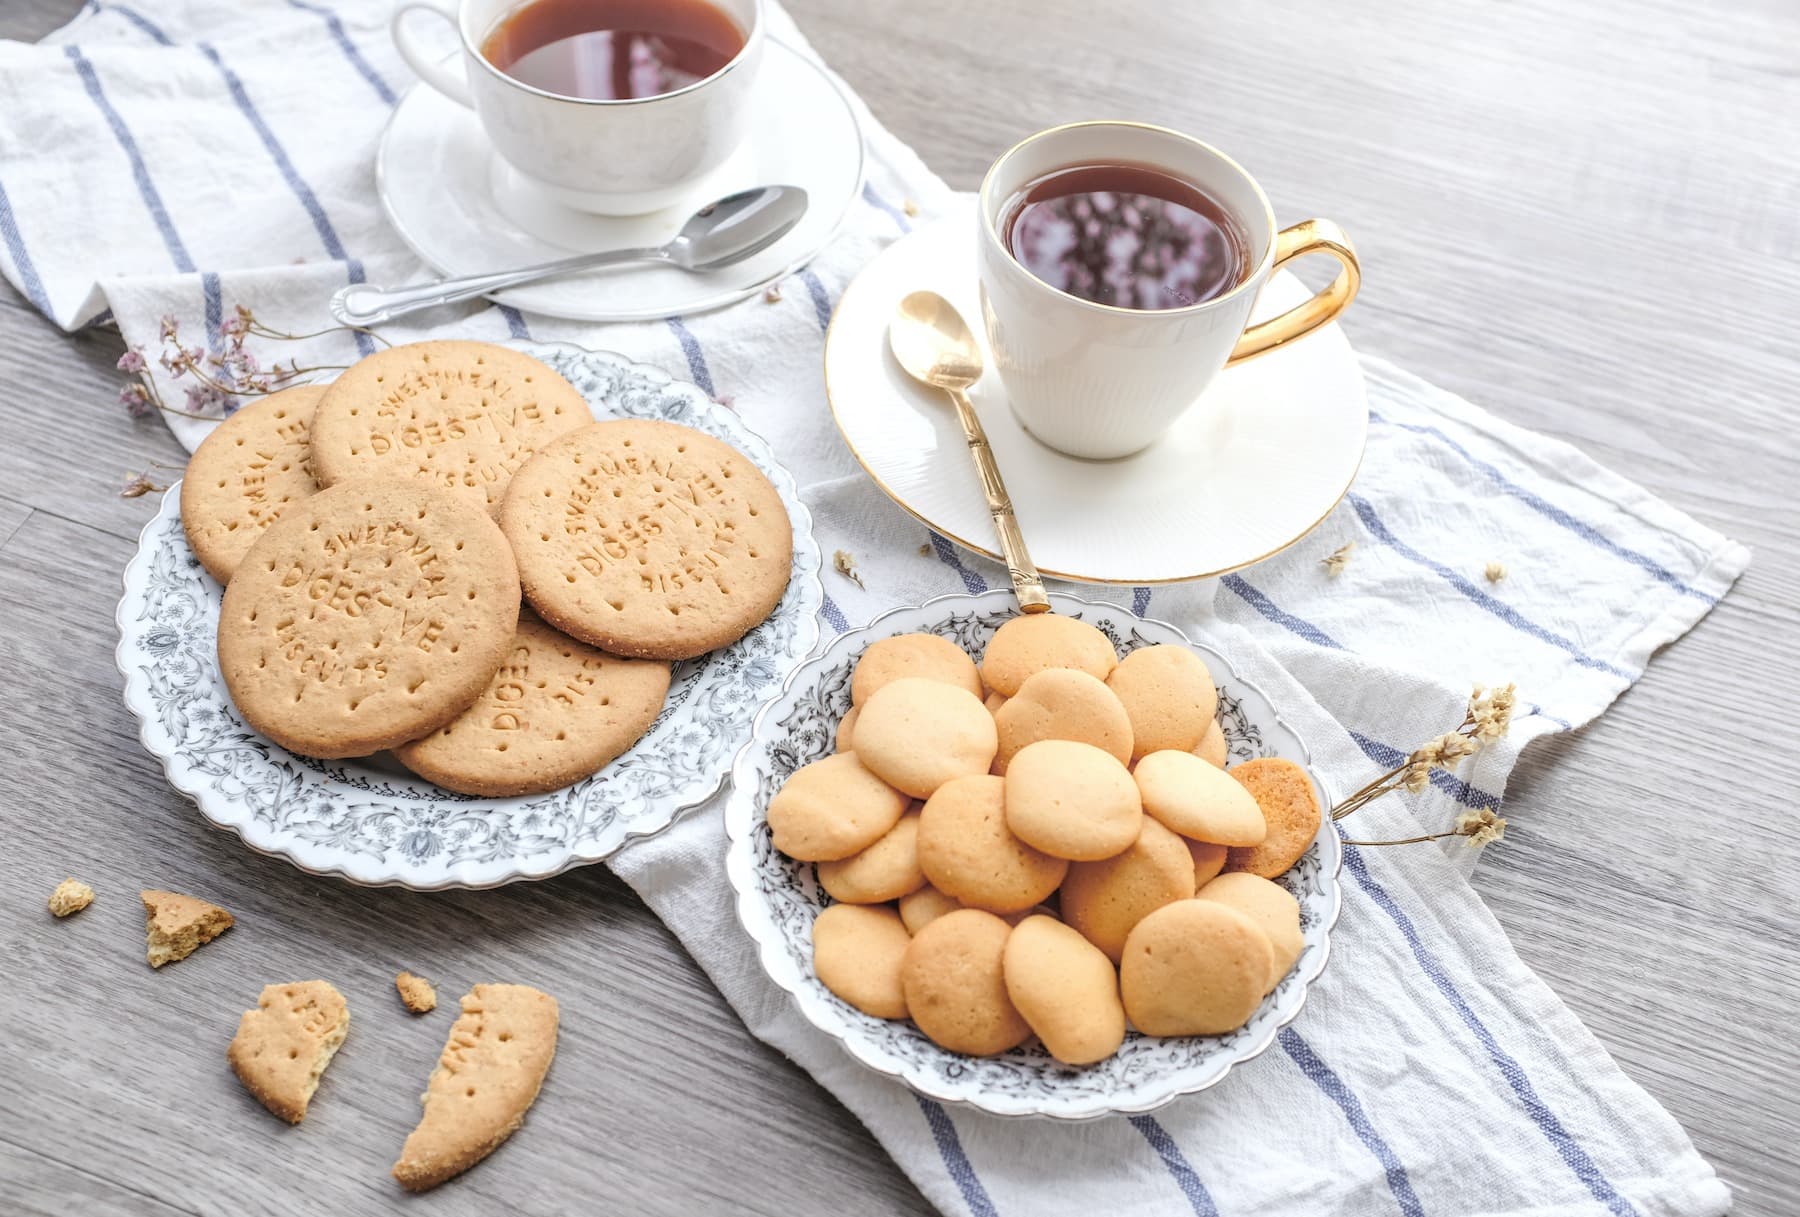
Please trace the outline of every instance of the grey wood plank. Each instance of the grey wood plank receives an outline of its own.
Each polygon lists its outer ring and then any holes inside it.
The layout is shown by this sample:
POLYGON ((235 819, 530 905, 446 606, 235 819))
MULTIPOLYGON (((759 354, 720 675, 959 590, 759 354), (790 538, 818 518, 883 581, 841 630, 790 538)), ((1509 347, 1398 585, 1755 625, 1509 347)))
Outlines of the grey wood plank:
POLYGON ((41 1213, 79 1213, 86 1217, 178 1217, 192 1212, 166 1203, 153 1195, 132 1191, 79 1164, 63 1161, 19 1148, 0 1139, 0 1180, 5 1180, 5 1196, 18 1212, 41 1213))
MULTIPOLYGON (((1800 706, 1800 559, 1791 546, 1800 342, 1800 168, 1779 138, 1800 125, 1800 11, 1785 0, 1720 5, 1532 0, 1470 11, 1416 0, 1216 7, 1174 20, 1166 6, 924 0, 885 6, 790 0, 804 30, 889 126, 958 187, 972 187, 991 158, 1029 131, 1066 119, 1124 115, 1184 128, 1231 150, 1265 181, 1283 221, 1324 213, 1346 224, 1365 256, 1367 283, 1346 328, 1354 341, 1522 425, 1557 435, 1759 551, 1741 585, 1600 721, 1527 751, 1508 791, 1509 841, 1488 854, 1476 882, 1523 955, 1690 1132, 1751 1214, 1785 1214, 1800 1191, 1800 1063, 1790 1031, 1800 989, 1791 929, 1800 859, 1790 825, 1800 768, 1781 731, 1800 706)), ((179 451, 155 423, 133 425, 114 407, 116 336, 62 337, 15 299, 0 305, 0 493, 31 514, 0 552, 0 603, 21 614, 0 647, 35 696, 0 708, 0 822, 27 853, 0 861, 0 908, 24 928, 22 1002, 64 989, 150 1002, 151 1029, 170 1046, 99 1119, 0 1131, 35 1162, 71 1162, 195 1212, 284 1211, 281 1188, 357 1212, 378 1204, 385 1168, 443 1028, 392 1022, 388 967, 411 966, 455 986, 507 968, 559 967, 592 1021, 518 1143, 432 1204, 486 1212, 512 1187, 521 1212, 547 1212, 599 1193, 645 1213, 773 1202, 796 1214, 923 1206, 847 1115, 789 1064, 748 1038, 699 973, 628 891, 597 869, 519 891, 422 898, 356 891, 302 876, 206 829, 137 748, 110 672, 110 602, 124 554, 153 501, 115 498, 120 474, 179 451), (217 1054, 264 966, 341 978, 359 1019, 311 1124, 289 1135, 235 1093, 217 1054), (137 962, 134 892, 146 868, 220 898, 244 916, 243 927, 162 976, 137 962), (169 1112, 158 1101, 229 1112, 176 1188, 153 1165, 169 1112), (50 926, 36 901, 73 858, 107 881, 101 902, 70 925, 50 926), (45 790, 79 811, 39 833, 45 790), (599 1101, 553 1103, 564 1084, 599 1101)), ((68 1108, 117 1072, 123 1034, 96 1020, 67 1062, 0 1047, 0 1113, 68 1108)), ((77 0, 8 0, 0 36, 33 38, 68 19, 77 0)))

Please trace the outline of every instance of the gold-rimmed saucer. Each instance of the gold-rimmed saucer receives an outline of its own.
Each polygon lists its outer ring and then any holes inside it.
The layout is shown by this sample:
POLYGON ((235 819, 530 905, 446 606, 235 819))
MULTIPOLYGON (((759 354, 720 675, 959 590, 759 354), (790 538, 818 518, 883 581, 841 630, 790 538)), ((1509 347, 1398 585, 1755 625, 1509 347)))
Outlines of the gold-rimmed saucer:
MULTIPOLYGON (((1363 453, 1369 414, 1361 369, 1346 338, 1335 323, 1280 351, 1223 371, 1202 400, 1157 445, 1132 456, 1105 462, 1066 457, 1031 438, 1011 411, 998 376, 991 372, 970 390, 1037 565, 1045 575, 1086 582, 1138 585, 1177 582, 1218 575, 1255 563, 1291 545, 1323 521, 1348 490, 1363 453)), ((981 484, 967 469, 963 437, 952 414, 901 369, 887 348, 886 326, 902 296, 922 288, 938 292, 973 320, 982 316, 974 266, 975 226, 972 200, 893 245, 865 267, 841 298, 825 350, 825 382, 833 417, 850 451, 880 488, 905 510, 958 545, 999 561, 981 484)), ((1255 316, 1271 315, 1311 294, 1297 279, 1282 271, 1269 282, 1255 316)))

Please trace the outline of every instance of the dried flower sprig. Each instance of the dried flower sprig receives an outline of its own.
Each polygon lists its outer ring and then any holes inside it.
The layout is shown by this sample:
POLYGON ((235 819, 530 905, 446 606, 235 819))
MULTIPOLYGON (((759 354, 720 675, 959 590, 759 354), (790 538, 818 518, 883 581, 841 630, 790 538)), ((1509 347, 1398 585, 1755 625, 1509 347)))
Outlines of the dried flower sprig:
MULTIPOLYGON (((1464 758, 1474 755, 1484 745, 1504 737, 1510 727, 1512 714, 1517 702, 1514 684, 1497 687, 1475 686, 1468 701, 1463 722, 1453 731, 1439 736, 1414 750, 1406 759, 1341 802, 1332 812, 1333 821, 1344 819, 1380 796, 1399 789, 1415 794, 1425 789, 1434 771, 1453 772, 1464 758)), ((1472 845, 1482 845, 1502 838, 1506 821, 1485 810, 1459 816, 1456 830, 1395 841, 1347 842, 1366 845, 1407 844, 1450 836, 1468 836, 1472 845)))
POLYGON ((840 549, 835 551, 833 558, 833 567, 836 572, 846 577, 861 589, 866 590, 866 586, 856 566, 854 557, 847 551, 840 549))
POLYGON ((1347 564, 1351 555, 1357 543, 1350 541, 1320 560, 1328 576, 1335 578, 1339 576, 1347 564))

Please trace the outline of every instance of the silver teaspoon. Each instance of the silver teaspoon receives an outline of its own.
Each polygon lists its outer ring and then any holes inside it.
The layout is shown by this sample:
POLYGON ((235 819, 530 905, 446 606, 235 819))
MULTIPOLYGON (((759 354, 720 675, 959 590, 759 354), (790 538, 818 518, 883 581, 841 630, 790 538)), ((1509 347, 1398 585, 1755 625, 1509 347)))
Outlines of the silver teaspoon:
POLYGON ((663 262, 691 272, 704 272, 728 266, 759 253, 787 234, 803 218, 808 202, 806 191, 796 186, 774 185, 738 192, 713 201, 694 212, 673 239, 664 245, 602 251, 512 270, 452 278, 394 289, 355 283, 334 293, 329 310, 342 325, 373 326, 418 310, 462 301, 509 287, 584 270, 638 262, 663 262))

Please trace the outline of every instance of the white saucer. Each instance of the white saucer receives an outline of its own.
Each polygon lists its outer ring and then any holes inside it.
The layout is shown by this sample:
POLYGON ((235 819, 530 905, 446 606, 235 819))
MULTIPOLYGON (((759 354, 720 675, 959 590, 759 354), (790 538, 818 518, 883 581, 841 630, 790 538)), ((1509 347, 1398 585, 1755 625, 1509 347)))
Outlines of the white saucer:
MULTIPOLYGON (((1094 583, 1153 584, 1215 576, 1251 564, 1288 547, 1323 521, 1349 488, 1364 451, 1368 415, 1362 372, 1347 340, 1334 323, 1288 347, 1222 372, 1203 400, 1151 449, 1116 461, 1089 461, 1063 455, 1031 438, 1013 414, 993 365, 971 393, 1034 560, 1045 575, 1094 583)), ((912 290, 933 289, 951 301, 982 337, 975 267, 974 202, 965 205, 887 248, 857 276, 840 301, 827 337, 824 379, 835 421, 851 452, 882 490, 911 515, 958 544, 999 561, 991 520, 950 401, 907 377, 887 347, 887 325, 899 300, 912 290)), ((1254 315, 1269 316, 1304 299, 1309 290, 1285 270, 1272 277, 1254 315)))
POLYGON ((441 274, 460 275, 513 268, 603 249, 661 244, 673 236, 695 207, 714 197, 761 184, 792 184, 807 190, 809 210, 794 230, 766 251, 724 270, 696 275, 656 263, 567 277, 496 292, 491 298, 525 311, 582 321, 646 320, 705 311, 748 297, 807 263, 832 238, 861 189, 864 157, 862 136, 851 103, 820 68, 792 48, 771 37, 751 103, 757 112, 746 145, 680 205, 638 217, 603 217, 569 209, 533 187, 493 151, 475 113, 418 84, 402 99, 383 134, 377 161, 377 186, 386 214, 400 236, 419 257, 441 274))

